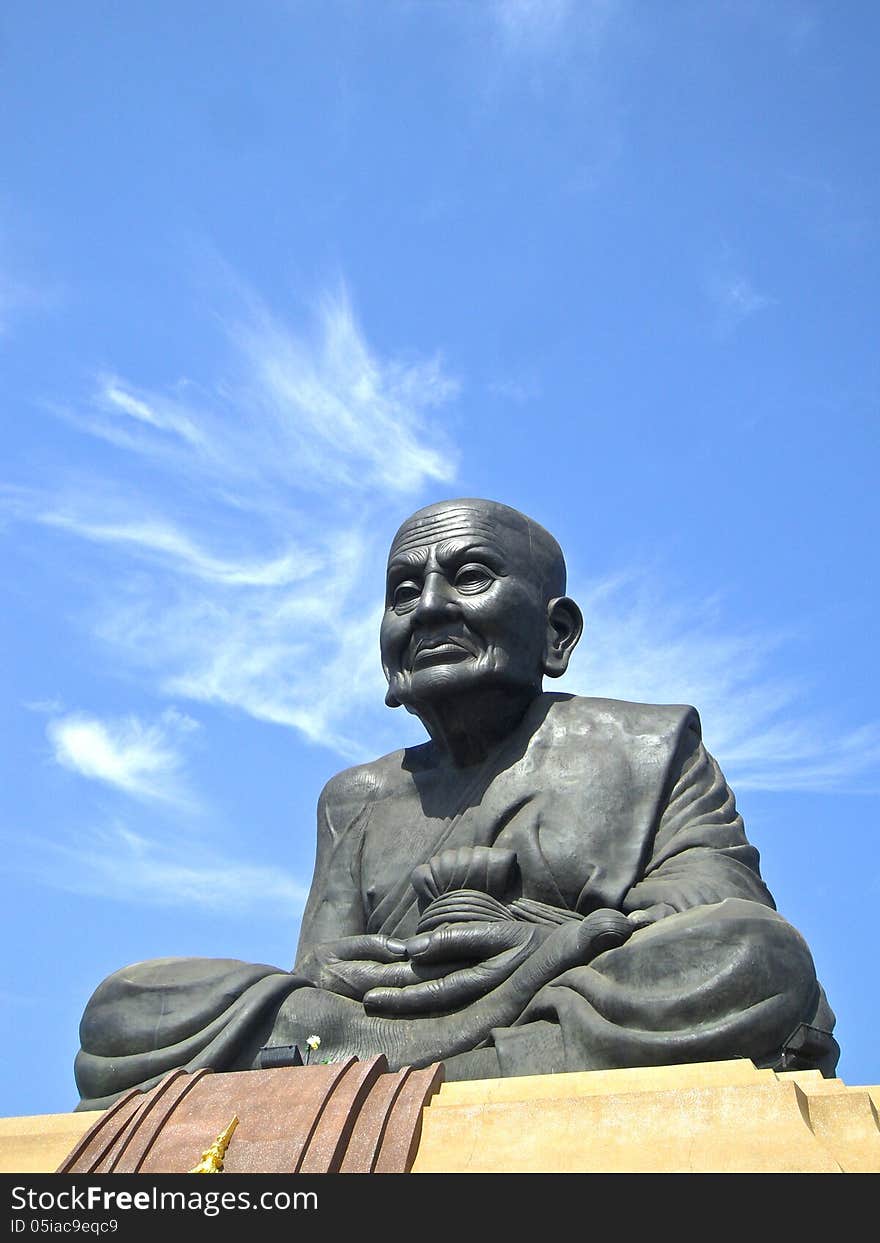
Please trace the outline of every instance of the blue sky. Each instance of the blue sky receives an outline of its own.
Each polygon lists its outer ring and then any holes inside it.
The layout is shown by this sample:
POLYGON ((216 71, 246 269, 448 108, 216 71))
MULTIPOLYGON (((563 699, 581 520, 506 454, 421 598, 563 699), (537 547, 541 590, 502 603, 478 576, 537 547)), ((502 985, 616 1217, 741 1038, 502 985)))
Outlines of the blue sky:
POLYGON ((78 1018, 91 991, 112 969, 148 957, 208 954, 290 966, 313 861, 315 799, 341 767, 422 739, 416 720, 385 708, 377 641, 386 547, 400 520, 418 506, 447 496, 486 495, 523 509, 558 535, 587 630, 560 690, 698 706, 707 742, 730 779, 778 907, 807 937, 838 1020, 842 1079, 878 1083, 877 820, 880 771, 876 607, 880 147, 877 143, 879 8, 868 0, 840 7, 806 0, 638 3, 633 0, 185 0, 7 2, 0 28, 3 186, 0 190, 0 340, 5 428, 0 503, 3 542, 4 798, 0 819, 4 897, 1 1115, 72 1109, 78 1018))

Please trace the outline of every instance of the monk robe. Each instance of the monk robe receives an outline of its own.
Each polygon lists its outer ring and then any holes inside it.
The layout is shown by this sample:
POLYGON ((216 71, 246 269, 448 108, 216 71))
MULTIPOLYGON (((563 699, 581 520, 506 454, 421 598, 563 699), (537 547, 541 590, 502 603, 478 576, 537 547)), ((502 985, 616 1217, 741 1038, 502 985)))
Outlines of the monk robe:
POLYGON ((82 1108, 102 1108, 128 1087, 149 1086, 175 1066, 244 1069, 258 1065, 261 1046, 300 1044, 312 1033, 321 1035, 321 1057, 387 1055, 391 1066, 421 1065, 485 1051, 479 1074, 518 1075, 748 1057, 760 1066, 782 1066, 786 1045, 802 1026, 819 1036, 813 1064, 831 1075, 839 1052, 831 1034, 834 1022, 803 937, 777 913, 729 789, 714 759, 704 750, 696 710, 544 693, 536 697, 518 728, 482 763, 459 769, 439 769, 431 743, 341 773, 329 782, 319 801, 316 868, 293 972, 225 960, 167 959, 134 965, 114 974, 99 987, 84 1013, 76 1072, 82 1108), (313 969, 314 947, 366 932, 406 939, 425 929, 470 920, 506 920, 535 926, 534 948, 489 992, 450 1012, 384 1017, 321 985, 313 969))

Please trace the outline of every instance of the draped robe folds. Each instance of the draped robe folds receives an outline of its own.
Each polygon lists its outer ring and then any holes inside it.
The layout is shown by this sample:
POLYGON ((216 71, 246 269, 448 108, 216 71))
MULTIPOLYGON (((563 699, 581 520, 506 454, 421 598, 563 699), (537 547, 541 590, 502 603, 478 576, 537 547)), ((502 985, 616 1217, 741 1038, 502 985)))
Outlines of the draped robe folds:
POLYGON ((391 1066, 423 1064, 493 1047, 502 1076, 749 1057, 759 1065, 777 1065, 785 1041, 803 1024, 829 1033, 823 1073, 832 1073, 838 1048, 830 1035, 834 1023, 805 941, 776 911, 728 786, 701 741, 699 719, 693 708, 639 704, 545 693, 534 702, 519 727, 482 765, 440 773, 428 743, 342 773, 330 780, 319 801, 317 859, 294 971, 221 959, 161 959, 126 967, 100 984, 84 1013, 76 1072, 82 1109, 105 1107, 125 1089, 150 1086, 175 1066, 229 1070, 254 1067, 262 1045, 299 1044, 319 1033, 322 1057, 387 1055, 391 1066), (367 1014, 361 1003, 315 986, 307 968, 312 947, 365 932, 405 938, 416 933, 420 912, 412 871, 451 848, 504 850, 516 857, 505 899, 513 916, 555 925, 539 951, 486 996, 452 1014, 385 1018, 367 1014), (616 948, 590 951, 587 930, 607 910, 644 913, 645 923, 616 948))

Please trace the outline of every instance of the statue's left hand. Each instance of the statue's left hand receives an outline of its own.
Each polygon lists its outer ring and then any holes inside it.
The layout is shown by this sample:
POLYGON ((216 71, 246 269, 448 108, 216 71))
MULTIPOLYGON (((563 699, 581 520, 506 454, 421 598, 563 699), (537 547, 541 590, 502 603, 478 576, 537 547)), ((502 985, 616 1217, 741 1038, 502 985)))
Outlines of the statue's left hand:
POLYGON ((423 980, 425 972, 417 973, 407 955, 404 942, 379 934, 361 934, 342 938, 314 946, 297 966, 297 973, 305 977, 315 986, 326 991, 360 1001, 368 991, 384 986, 397 988, 423 980))
POLYGON ((474 922, 446 925, 432 932, 415 936, 405 943, 407 955, 417 976, 437 972, 436 977, 401 986, 381 986, 370 989, 363 997, 365 1011, 370 1014, 394 1016, 425 1016, 449 1013, 464 1007, 498 987, 539 947, 552 929, 546 926, 510 921, 500 922, 474 922))

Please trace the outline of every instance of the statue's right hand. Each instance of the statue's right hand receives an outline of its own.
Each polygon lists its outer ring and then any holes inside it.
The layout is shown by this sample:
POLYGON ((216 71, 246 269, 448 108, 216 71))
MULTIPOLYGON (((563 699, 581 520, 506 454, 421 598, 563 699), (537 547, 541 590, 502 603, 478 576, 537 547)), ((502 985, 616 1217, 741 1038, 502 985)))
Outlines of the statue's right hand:
POLYGON ((468 1005, 499 987, 537 950, 552 931, 551 927, 511 920, 498 922, 449 924, 409 939, 405 946, 418 974, 418 982, 407 986, 373 991, 363 999, 367 1014, 424 1017, 450 1013, 468 1005))
POLYGON ((302 975, 317 988, 359 1001, 373 988, 401 988, 418 983, 426 979, 424 969, 417 975, 413 964, 407 957, 405 943, 381 934, 363 934, 343 938, 314 946, 296 967, 297 974, 302 975))

